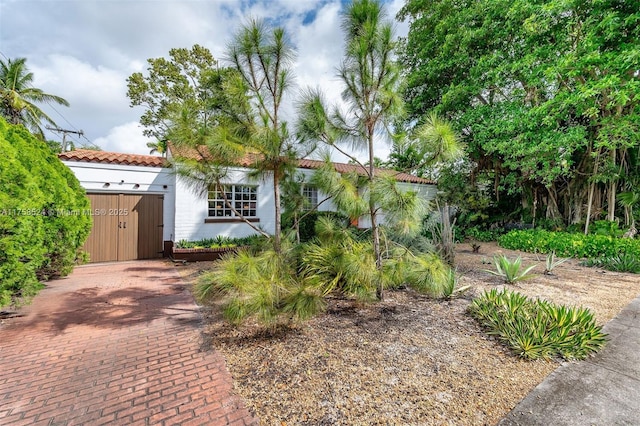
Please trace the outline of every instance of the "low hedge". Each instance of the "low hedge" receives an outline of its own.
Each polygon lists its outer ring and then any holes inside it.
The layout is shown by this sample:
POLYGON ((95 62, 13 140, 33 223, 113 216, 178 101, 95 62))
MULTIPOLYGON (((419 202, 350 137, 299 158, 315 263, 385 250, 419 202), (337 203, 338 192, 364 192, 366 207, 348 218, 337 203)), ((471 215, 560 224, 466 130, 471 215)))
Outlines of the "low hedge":
POLYGON ((553 252, 557 255, 563 257, 586 258, 611 257, 624 253, 628 255, 640 257, 640 240, 602 235, 587 235, 575 233, 555 232, 540 230, 514 230, 498 238, 498 244, 503 248, 528 252, 549 253, 553 252))

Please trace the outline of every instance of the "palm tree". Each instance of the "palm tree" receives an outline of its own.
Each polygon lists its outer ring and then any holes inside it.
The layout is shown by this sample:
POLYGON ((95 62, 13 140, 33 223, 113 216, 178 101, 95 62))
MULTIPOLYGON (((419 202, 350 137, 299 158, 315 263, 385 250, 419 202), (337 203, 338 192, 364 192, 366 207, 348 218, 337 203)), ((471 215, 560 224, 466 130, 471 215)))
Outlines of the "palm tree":
POLYGON ((33 103, 52 102, 69 107, 68 102, 61 97, 45 93, 40 89, 31 86, 33 75, 25 65, 26 58, 19 58, 14 60, 0 61, 0 114, 13 124, 22 124, 29 129, 37 136, 44 139, 44 134, 40 126, 43 121, 57 127, 54 121, 38 107, 33 103))
POLYGON ((150 154, 159 153, 163 157, 167 156, 166 155, 167 147, 167 141, 168 140, 164 139, 156 142, 149 142, 145 145, 150 149, 150 154))

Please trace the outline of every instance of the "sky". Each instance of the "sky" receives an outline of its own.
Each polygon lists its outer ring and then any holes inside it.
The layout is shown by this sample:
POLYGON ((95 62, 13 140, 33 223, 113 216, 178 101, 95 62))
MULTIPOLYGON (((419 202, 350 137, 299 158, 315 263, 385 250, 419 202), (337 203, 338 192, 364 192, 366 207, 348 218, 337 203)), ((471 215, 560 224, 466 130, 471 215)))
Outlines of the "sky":
MULTIPOLYGON (((107 151, 148 154, 147 142, 155 142, 142 134, 139 119, 144 111, 142 107, 131 108, 127 93, 126 79, 134 72, 145 72, 148 58, 167 57, 171 48, 191 48, 195 43, 207 47, 219 61, 223 58, 225 47, 234 33, 250 18, 265 19, 284 27, 298 52, 294 68, 298 88, 319 87, 331 102, 339 102, 342 85, 336 76, 336 70, 343 55, 343 38, 340 26, 342 10, 347 0, 0 0, 0 57, 4 61, 21 57, 27 58, 26 65, 34 75, 34 86, 64 98, 70 103, 70 107, 39 105, 61 128, 85 132, 83 138, 70 133, 66 138, 78 144, 94 144, 107 151)), ((404 0, 385 0, 388 19, 394 19, 404 0)), ((389 151, 385 142, 380 142, 375 156, 385 159, 389 151)), ((397 36, 406 36, 407 24, 395 22, 397 36)), ((47 132, 47 139, 61 140, 61 136, 47 132)))

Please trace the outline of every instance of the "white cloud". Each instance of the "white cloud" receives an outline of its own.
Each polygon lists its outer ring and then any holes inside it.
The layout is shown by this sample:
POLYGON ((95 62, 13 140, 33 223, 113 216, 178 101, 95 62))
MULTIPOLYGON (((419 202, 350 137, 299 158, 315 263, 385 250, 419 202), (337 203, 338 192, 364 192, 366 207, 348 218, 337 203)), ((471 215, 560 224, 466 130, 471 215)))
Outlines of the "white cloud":
POLYGON ((134 121, 119 125, 109 130, 106 136, 95 139, 94 142, 104 150, 108 151, 128 153, 139 154, 149 154, 150 150, 145 144, 151 140, 143 135, 141 127, 139 123, 134 121))
MULTIPOLYGON (((171 48, 189 47, 197 43, 209 48, 217 59, 222 59, 226 45, 236 30, 251 17, 264 19, 284 27, 299 52, 294 69, 299 87, 320 87, 332 103, 340 102, 341 83, 335 75, 343 53, 343 39, 340 24, 343 0, 228 0, 202 1, 159 0, 152 2, 145 0, 112 1, 98 0, 69 0, 61 1, 39 0, 0 0, 0 53, 7 58, 27 57, 27 66, 35 76, 34 86, 69 100, 71 108, 55 106, 55 110, 46 105, 42 107, 61 127, 75 130, 82 129, 89 140, 107 150, 147 153, 146 141, 138 124, 142 109, 129 107, 129 100, 126 96, 126 78, 133 73, 146 70, 148 58, 167 56, 171 48)), ((405 0, 390 0, 388 4, 389 18, 393 19, 405 0)), ((387 147, 381 147, 375 155, 386 156, 387 147)), ((291 103, 287 108, 288 116, 293 116, 294 108, 291 103)), ((404 36, 403 24, 397 24, 398 33, 404 36)))

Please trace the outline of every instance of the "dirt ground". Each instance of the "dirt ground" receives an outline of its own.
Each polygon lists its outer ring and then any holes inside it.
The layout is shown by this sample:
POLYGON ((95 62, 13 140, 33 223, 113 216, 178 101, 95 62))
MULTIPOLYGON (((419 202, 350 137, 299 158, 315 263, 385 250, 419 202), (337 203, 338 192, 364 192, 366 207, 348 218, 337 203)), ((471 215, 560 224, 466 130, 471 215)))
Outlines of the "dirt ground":
MULTIPOLYGON (((511 257, 522 255, 524 265, 536 264, 534 279, 508 286, 531 297, 541 297, 557 303, 586 306, 593 311, 599 324, 604 324, 640 293, 640 279, 637 275, 612 272, 579 266, 577 260, 571 260, 555 268, 552 275, 544 275, 545 256, 501 249, 494 243, 482 243, 479 253, 473 253, 469 244, 460 244, 457 249, 456 261, 462 284, 473 286, 463 297, 449 301, 436 301, 410 291, 387 291, 384 302, 361 307, 345 300, 330 300, 327 312, 303 324, 268 337, 253 327, 233 328, 223 322, 216 308, 206 308, 206 337, 209 344, 223 353, 234 380, 235 389, 265 425, 493 425, 509 412, 525 395, 559 365, 558 361, 523 361, 512 355, 498 343, 485 335, 473 319, 465 312, 472 298, 484 290, 504 286, 499 278, 482 271, 491 268, 493 254, 503 253, 511 257)), ((192 280, 209 264, 198 263, 178 267, 187 279, 192 280)))

